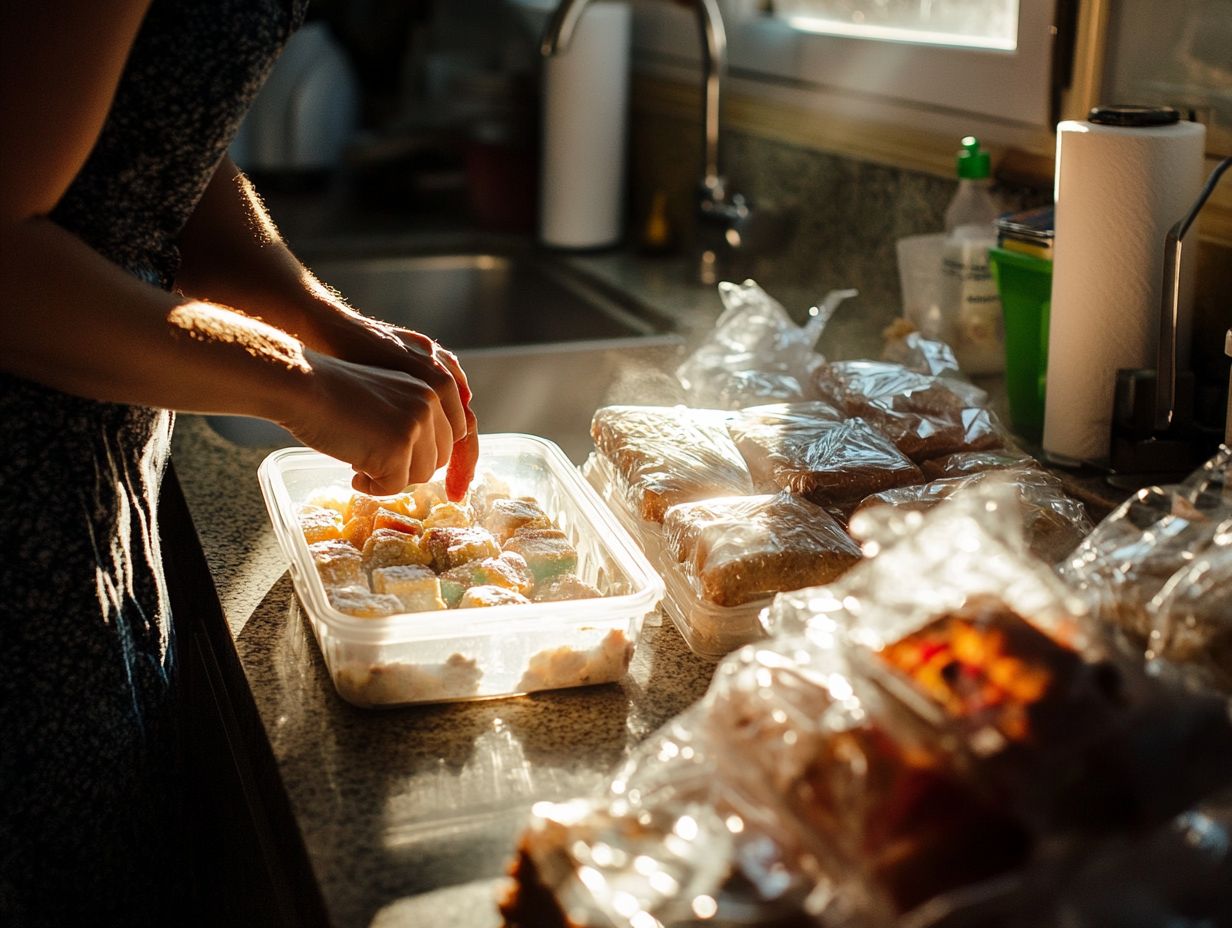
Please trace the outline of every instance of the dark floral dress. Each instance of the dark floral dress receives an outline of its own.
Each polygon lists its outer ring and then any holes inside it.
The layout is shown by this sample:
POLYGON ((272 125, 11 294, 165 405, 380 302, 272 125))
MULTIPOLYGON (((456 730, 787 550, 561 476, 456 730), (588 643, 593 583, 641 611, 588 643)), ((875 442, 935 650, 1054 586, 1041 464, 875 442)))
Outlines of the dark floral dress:
MULTIPOLYGON (((167 410, 94 402, 0 372, 0 661, 0 923, 74 925, 181 924, 186 836, 181 832, 176 719, 177 671, 173 628, 161 563, 156 505, 170 441, 172 416, 167 410)), ((154 0, 136 38, 103 129, 85 165, 50 217, 115 264, 152 285, 169 290, 179 266, 176 240, 279 52, 304 15, 301 0, 154 0)))

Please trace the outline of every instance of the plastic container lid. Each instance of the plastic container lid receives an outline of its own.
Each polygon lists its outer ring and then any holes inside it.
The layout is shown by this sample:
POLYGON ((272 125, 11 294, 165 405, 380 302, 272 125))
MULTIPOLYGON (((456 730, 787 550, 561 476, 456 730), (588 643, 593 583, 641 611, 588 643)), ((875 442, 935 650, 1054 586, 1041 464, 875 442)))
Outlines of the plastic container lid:
POLYGON ((957 173, 959 178, 966 179, 984 179, 990 177, 990 156, 988 152, 980 148, 980 144, 977 138, 972 136, 962 138, 962 148, 957 155, 957 173))

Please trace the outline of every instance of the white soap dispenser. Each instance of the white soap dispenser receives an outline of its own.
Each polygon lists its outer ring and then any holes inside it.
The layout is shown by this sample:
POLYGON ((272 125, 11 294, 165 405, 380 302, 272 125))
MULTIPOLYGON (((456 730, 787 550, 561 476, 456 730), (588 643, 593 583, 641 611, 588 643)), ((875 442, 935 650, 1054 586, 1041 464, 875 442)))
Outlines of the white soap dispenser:
POLYGON ((1001 373, 1005 367, 1002 309, 996 285, 989 266, 988 249, 996 244, 995 221, 1000 212, 990 192, 991 177, 989 152, 981 149, 978 139, 969 136, 964 138, 957 159, 958 189, 945 214, 946 238, 942 256, 941 312, 948 320, 955 355, 963 372, 974 375, 1001 373))

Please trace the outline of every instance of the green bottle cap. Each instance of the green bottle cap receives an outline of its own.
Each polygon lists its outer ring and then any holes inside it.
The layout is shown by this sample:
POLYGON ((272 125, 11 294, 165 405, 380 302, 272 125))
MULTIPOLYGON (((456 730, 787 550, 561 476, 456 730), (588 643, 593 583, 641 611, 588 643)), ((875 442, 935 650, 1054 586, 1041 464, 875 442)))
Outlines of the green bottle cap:
POLYGON ((988 152, 980 149, 980 145, 978 139, 972 136, 962 138, 962 148, 957 155, 957 173, 959 178, 970 179, 983 179, 990 177, 990 156, 988 152))

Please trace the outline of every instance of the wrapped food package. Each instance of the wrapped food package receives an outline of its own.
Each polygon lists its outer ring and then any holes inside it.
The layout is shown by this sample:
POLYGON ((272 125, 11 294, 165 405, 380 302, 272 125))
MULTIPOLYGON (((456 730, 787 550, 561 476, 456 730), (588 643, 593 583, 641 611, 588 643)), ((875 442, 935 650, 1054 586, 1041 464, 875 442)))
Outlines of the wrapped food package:
MULTIPOLYGON (((1232 726, 1224 700, 1170 685, 1116 659, 1068 589, 1003 529, 1017 505, 1006 487, 990 487, 923 513, 884 512, 872 554, 830 585, 776 596, 771 623, 788 632, 723 660, 705 697, 646 741, 615 774, 607 795, 565 815, 559 807, 539 807, 522 843, 506 913, 517 912, 518 895, 556 902, 562 919, 509 923, 584 926, 813 924, 834 928, 1062 923, 1062 912, 1096 897, 1099 871, 1171 847, 1188 865, 1227 862, 1228 848, 1186 857, 1182 849, 1198 825, 1191 810, 1232 785, 1232 726)), ((1163 900, 1182 876, 1165 855, 1152 870, 1139 866, 1138 898, 1163 900)), ((1207 888, 1187 898, 1189 918, 1212 918, 1227 896, 1207 888)))
POLYGON ((622 478, 637 512, 648 521, 661 522, 668 507, 678 503, 719 496, 748 495, 754 492, 748 469, 727 432, 726 423, 731 414, 720 410, 639 406, 608 406, 595 411, 590 430, 597 450, 607 458, 622 478))
POLYGON ((1032 456, 1021 450, 1007 446, 997 450, 959 452, 923 461, 920 465, 926 479, 930 480, 965 476, 985 471, 1025 467, 1039 467, 1038 463, 1032 456))
POLYGON ((1226 446, 1181 484, 1143 488, 1113 511, 1091 532, 1060 567, 1061 575, 1086 601, 1093 614, 1117 629, 1150 661, 1183 667, 1195 680, 1232 692, 1232 537, 1232 450, 1226 446))
POLYGON ((881 360, 897 363, 909 369, 930 375, 964 379, 952 348, 947 343, 926 337, 905 320, 899 319, 896 323, 906 323, 905 327, 893 324, 884 331, 885 344, 881 360))
POLYGON ((1008 482, 1017 496, 1025 538, 1032 553, 1047 563, 1056 564, 1072 552, 1093 527, 1082 503, 1066 494, 1059 479, 1037 467, 1009 466, 1002 469, 978 470, 967 475, 938 479, 925 484, 897 488, 873 494, 865 498, 852 513, 853 529, 872 507, 893 506, 924 511, 944 500, 993 480, 1008 482))
POLYGON ((899 452, 892 442, 859 418, 846 418, 824 402, 756 406, 742 411, 727 424, 729 432, 747 464, 758 489, 786 489, 824 507, 847 512, 866 496, 882 490, 923 481, 921 470, 899 452))
POLYGON ((916 463, 959 452, 984 451, 1001 448, 1011 443, 1005 430, 986 406, 987 394, 973 385, 951 378, 924 374, 891 362, 877 361, 845 361, 824 364, 817 369, 815 381, 821 398, 850 416, 859 416, 891 439, 902 453, 916 463))
POLYGON ((812 308, 807 325, 796 325, 784 308, 751 280, 740 284, 722 282, 718 290, 725 309, 704 342, 678 367, 676 374, 691 406, 730 409, 774 401, 790 401, 813 398, 813 370, 823 361, 813 348, 826 323, 843 300, 855 295, 855 291, 832 291, 820 305, 812 308))
POLYGON ((637 541, 664 581, 665 595, 662 604, 663 610, 676 626, 685 642, 694 653, 706 660, 717 661, 735 649, 765 636, 758 619, 760 610, 767 602, 766 598, 752 600, 733 606, 719 605, 705 598, 696 579, 668 548, 662 524, 645 520, 636 508, 637 502, 609 460, 597 451, 589 456, 582 469, 583 474, 600 495, 608 501, 618 520, 637 541))
POLYGON ((737 606, 787 590, 830 582, 860 560, 860 548, 824 509, 788 492, 777 494, 713 499, 671 506, 663 522, 666 544, 677 561, 681 562, 700 597, 718 606, 737 606))

